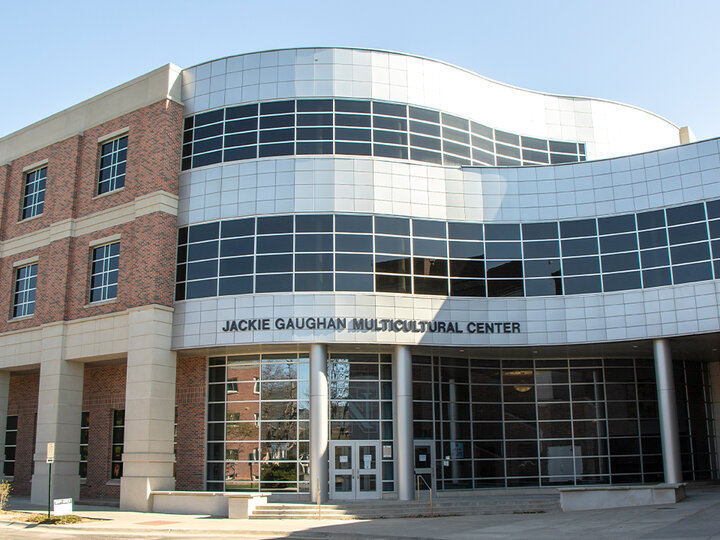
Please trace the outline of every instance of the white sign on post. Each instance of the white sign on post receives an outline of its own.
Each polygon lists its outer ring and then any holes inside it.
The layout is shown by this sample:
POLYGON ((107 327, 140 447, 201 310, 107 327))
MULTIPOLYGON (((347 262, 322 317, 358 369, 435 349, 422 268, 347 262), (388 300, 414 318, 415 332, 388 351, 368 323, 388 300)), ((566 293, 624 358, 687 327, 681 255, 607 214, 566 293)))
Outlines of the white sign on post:
POLYGON ((72 498, 67 498, 63 499, 53 499, 54 506, 53 507, 54 516, 61 516, 68 515, 72 514, 72 498))
POLYGON ((53 463, 54 461, 55 447, 55 443, 47 443, 46 458, 46 463, 53 463))

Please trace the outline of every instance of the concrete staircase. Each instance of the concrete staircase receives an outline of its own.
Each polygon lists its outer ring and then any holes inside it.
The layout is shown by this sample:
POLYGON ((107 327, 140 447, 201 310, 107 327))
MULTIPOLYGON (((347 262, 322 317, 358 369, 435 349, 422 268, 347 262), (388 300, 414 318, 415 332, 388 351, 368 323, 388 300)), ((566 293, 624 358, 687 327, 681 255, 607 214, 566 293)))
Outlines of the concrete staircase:
POLYGON ((505 492, 484 493, 470 496, 435 497, 431 510, 428 493, 423 493, 421 501, 403 501, 381 500, 357 502, 335 502, 320 506, 308 503, 269 503, 259 507, 251 514, 250 519, 312 519, 335 520, 424 517, 467 515, 514 514, 560 512, 559 494, 553 491, 540 494, 516 494, 505 492))

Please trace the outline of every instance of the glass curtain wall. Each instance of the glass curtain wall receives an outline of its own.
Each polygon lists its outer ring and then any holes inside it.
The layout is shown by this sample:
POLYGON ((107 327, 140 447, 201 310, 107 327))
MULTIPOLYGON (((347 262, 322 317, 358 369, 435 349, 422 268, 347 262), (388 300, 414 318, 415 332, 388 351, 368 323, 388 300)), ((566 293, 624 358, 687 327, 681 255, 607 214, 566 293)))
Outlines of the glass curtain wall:
POLYGON ((309 444, 309 365, 306 354, 290 353, 286 354, 210 357, 208 372, 207 475, 206 489, 210 491, 250 490, 304 492, 309 490, 308 464, 309 444))
POLYGON ((330 408, 330 437, 332 441, 351 440, 366 440, 381 441, 383 491, 394 491, 392 373, 391 355, 383 354, 330 354, 328 362, 329 400, 330 408))
MULTIPOLYGON (((663 478, 656 389, 653 361, 648 359, 496 360, 415 356, 413 362, 414 439, 434 439, 436 447, 436 488, 445 490, 520 486, 660 482, 663 478)), ((677 374, 683 467, 686 479, 715 477, 715 460, 710 419, 708 389, 702 363, 695 363, 691 370, 680 364, 677 374)))
POLYGON ((716 479, 718 475, 718 468, 714 445, 714 437, 712 407, 712 397, 706 365, 698 361, 683 361, 674 363, 674 374, 678 407, 678 415, 681 449, 683 480, 703 480, 716 479))

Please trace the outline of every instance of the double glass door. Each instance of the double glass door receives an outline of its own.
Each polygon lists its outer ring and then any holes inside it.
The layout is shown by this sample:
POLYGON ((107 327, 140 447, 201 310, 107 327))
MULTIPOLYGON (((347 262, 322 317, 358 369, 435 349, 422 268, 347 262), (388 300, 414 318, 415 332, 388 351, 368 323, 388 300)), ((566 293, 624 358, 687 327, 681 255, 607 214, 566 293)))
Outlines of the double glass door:
POLYGON ((381 493, 380 462, 380 443, 373 441, 331 441, 331 499, 367 499, 380 498, 381 493))

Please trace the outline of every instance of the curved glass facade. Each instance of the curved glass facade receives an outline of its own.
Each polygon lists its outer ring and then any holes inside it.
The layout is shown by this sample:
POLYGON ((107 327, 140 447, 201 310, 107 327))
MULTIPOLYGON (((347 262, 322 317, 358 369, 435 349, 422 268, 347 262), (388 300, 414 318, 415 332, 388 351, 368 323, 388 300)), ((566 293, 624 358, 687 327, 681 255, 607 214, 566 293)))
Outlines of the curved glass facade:
MULTIPOLYGON (((655 375, 652 360, 627 358, 494 360, 490 359, 413 356, 413 419, 415 440, 435 440, 435 474, 438 490, 518 486, 607 484, 662 481, 663 468, 655 375)), ((711 402, 705 366, 699 362, 676 362, 675 371, 684 478, 696 480, 713 478, 716 471, 712 425, 711 402)))
POLYGON ((639 213, 570 221, 531 223, 468 223, 354 214, 305 214, 256 217, 210 222, 179 229, 176 300, 255 293, 344 291, 480 297, 539 296, 621 291, 709 280, 720 275, 720 200, 639 213))
POLYGON ((379 101, 336 99, 307 99, 255 103, 217 109, 186 117, 184 127, 182 170, 225 162, 267 157, 301 155, 347 155, 407 159, 450 166, 467 165, 511 166, 566 163, 586 160, 586 149, 584 143, 540 139, 502 131, 445 112, 403 104, 379 101))

